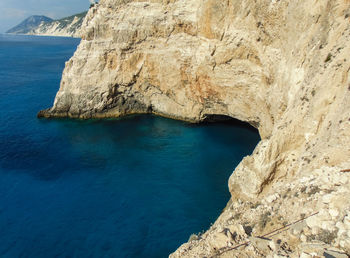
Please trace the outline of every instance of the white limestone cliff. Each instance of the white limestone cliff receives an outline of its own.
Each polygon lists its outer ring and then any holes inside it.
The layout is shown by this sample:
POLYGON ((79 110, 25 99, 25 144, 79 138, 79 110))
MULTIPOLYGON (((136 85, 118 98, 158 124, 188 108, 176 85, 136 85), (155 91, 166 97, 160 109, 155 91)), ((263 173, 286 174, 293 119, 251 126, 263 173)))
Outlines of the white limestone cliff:
POLYGON ((52 36, 56 36, 71 37, 80 38, 82 34, 81 33, 81 26, 85 16, 85 13, 80 13, 82 14, 75 15, 59 20, 55 20, 51 22, 47 23, 42 23, 36 28, 29 33, 28 32, 29 35, 52 36))
POLYGON ((87 12, 84 12, 67 17, 61 19, 53 20, 50 17, 34 15, 29 17, 21 23, 13 28, 7 31, 7 33, 14 34, 27 35, 50 36, 74 37, 79 38, 81 37, 81 28, 82 24, 87 12))
MULTIPOLYGON (((232 197, 227 207, 218 220, 204 235, 182 246, 173 256, 206 257, 212 256, 265 257, 269 255, 308 255, 304 245, 315 239, 330 247, 337 248, 337 252, 350 252, 350 244, 345 236, 350 233, 350 228, 334 226, 345 224, 350 214, 350 198, 342 198, 342 205, 331 212, 338 215, 330 218, 334 225, 328 231, 335 236, 327 243, 316 237, 302 238, 286 233, 284 237, 289 246, 286 250, 277 247, 265 249, 252 240, 238 249, 228 249, 248 237, 247 232, 239 233, 243 226, 251 224, 253 236, 260 236, 285 222, 292 222, 315 211, 332 209, 321 200, 327 194, 350 193, 348 172, 339 172, 350 168, 350 17, 350 1, 346 0, 224 0, 101 0, 99 4, 89 10, 82 27, 82 40, 75 54, 66 64, 59 90, 52 108, 40 112, 39 117, 58 117, 91 118, 115 117, 136 113, 151 113, 198 123, 213 115, 226 115, 249 123, 259 129, 261 140, 253 154, 243 159, 232 175, 228 184, 232 197), (295 198, 285 193, 288 184, 294 196, 307 183, 305 192, 312 193, 301 198, 305 205, 297 205, 295 198), (270 213, 270 221, 275 225, 252 226, 266 212, 270 213), (267 202, 259 208, 250 206, 258 200, 267 202), (238 216, 239 211, 235 208, 238 204, 245 213, 238 216), (318 181, 317 177, 330 179, 324 182, 318 181), (326 188, 315 192, 313 187, 321 187, 326 188), (228 225, 233 225, 227 234, 228 225), (333 181, 339 177, 338 184, 333 181)), ((315 236, 320 233, 310 225, 305 225, 305 231, 315 236)))

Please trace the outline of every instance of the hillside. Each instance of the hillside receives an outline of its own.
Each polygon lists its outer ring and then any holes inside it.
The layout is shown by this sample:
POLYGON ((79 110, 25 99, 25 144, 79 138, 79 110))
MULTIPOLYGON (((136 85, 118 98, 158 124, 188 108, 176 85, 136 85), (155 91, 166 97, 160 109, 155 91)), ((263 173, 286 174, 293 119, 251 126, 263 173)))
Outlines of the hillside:
POLYGON ((34 15, 29 17, 22 22, 16 26, 7 31, 6 33, 17 34, 27 34, 39 27, 42 24, 48 24, 54 20, 50 18, 45 16, 34 15))
POLYGON ((56 20, 54 20, 44 16, 32 16, 28 18, 20 24, 13 28, 7 31, 7 33, 16 34, 36 35, 51 36, 81 37, 80 29, 87 12, 81 12, 83 13, 76 14, 71 16, 56 20))

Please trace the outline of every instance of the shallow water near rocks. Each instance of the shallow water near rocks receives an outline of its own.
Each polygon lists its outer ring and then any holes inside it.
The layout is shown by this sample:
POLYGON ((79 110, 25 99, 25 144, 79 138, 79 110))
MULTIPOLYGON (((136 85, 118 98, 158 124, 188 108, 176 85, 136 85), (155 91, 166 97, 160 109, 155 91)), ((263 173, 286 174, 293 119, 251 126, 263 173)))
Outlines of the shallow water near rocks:
POLYGON ((224 124, 192 125, 182 122, 146 115, 128 117, 124 119, 79 121, 66 119, 54 120, 38 120, 35 115, 39 110, 51 106, 58 87, 64 64, 73 53, 79 43, 78 39, 0 35, 0 248, 0 257, 165 257, 188 239, 191 234, 205 230, 215 221, 230 198, 226 183, 232 171, 242 158, 252 152, 259 139, 257 132, 246 127, 224 124))

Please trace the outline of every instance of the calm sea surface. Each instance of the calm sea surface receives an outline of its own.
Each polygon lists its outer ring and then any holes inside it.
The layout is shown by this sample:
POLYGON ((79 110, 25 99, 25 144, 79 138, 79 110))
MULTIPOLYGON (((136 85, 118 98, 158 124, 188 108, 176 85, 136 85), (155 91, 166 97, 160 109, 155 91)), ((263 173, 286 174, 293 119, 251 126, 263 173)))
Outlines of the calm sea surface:
POLYGON ((78 39, 0 35, 0 257, 31 257, 35 258, 66 257, 165 257, 188 239, 191 233, 203 231, 217 218, 229 199, 227 181, 233 169, 244 156, 251 153, 259 139, 256 132, 243 127, 224 124, 192 125, 153 116, 135 116, 117 120, 93 120, 87 121, 65 120, 37 120, 36 113, 41 109, 51 106, 58 87, 64 64, 74 52, 79 43, 78 39))

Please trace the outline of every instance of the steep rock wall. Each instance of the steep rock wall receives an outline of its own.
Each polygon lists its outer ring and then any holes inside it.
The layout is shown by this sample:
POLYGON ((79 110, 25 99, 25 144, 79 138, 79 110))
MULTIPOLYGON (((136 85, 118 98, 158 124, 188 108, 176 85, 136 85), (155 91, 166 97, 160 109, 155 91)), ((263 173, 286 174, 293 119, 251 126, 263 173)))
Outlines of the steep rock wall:
MULTIPOLYGON (((350 147, 350 55, 350 1, 346 0, 291 0, 246 0, 242 1, 222 0, 101 0, 99 4, 90 9, 82 28, 83 39, 75 54, 66 64, 59 90, 52 108, 39 112, 40 117, 60 117, 89 118, 116 117, 134 113, 153 113, 173 118, 196 122, 204 120, 208 115, 227 115, 247 122, 258 128, 262 139, 251 156, 245 157, 228 181, 233 203, 238 200, 251 201, 277 191, 273 186, 279 183, 291 182, 321 167, 331 168, 335 166, 343 168, 349 165, 350 147)), ((214 249, 207 248, 203 255, 213 255, 214 249)), ((210 245, 207 241, 202 241, 200 245, 210 245)))

